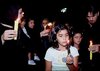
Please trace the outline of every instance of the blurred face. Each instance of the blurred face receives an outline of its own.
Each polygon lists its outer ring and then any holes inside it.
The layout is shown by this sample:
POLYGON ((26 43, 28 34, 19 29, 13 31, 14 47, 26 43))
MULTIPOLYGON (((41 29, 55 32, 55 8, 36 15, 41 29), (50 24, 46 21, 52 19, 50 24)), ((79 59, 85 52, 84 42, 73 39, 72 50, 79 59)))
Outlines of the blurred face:
POLYGON ((91 13, 93 12, 88 12, 87 17, 88 23, 92 25, 96 22, 99 15, 99 12, 98 12, 95 14, 91 13))
POLYGON ((35 24, 34 25, 34 20, 30 20, 28 24, 29 28, 33 29, 35 24))
POLYGON ((74 44, 75 44, 79 45, 82 40, 82 35, 80 33, 76 33, 73 37, 73 40, 74 44))
POLYGON ((69 40, 69 35, 67 30, 66 29, 58 31, 57 35, 56 35, 58 43, 59 46, 66 47, 68 43, 67 43, 69 40))
POLYGON ((44 19, 42 22, 42 24, 46 25, 47 23, 48 25, 48 20, 44 19))
POLYGON ((24 17, 24 13, 21 7, 18 11, 18 18, 20 18, 20 19, 24 17))

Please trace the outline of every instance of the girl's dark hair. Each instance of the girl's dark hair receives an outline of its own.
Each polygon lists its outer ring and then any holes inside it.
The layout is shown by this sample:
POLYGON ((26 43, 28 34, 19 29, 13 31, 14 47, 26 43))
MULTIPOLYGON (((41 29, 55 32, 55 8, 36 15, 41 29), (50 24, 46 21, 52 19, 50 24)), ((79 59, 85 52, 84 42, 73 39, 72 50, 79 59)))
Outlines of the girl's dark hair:
POLYGON ((92 12, 94 16, 98 11, 99 13, 99 6, 95 4, 89 4, 87 7, 87 11, 85 12, 92 12))
MULTIPOLYGON (((67 26, 63 24, 57 24, 53 29, 51 33, 51 41, 53 48, 58 48, 58 43, 56 39, 56 36, 59 31, 62 30, 66 29, 68 31, 69 37, 70 35, 70 31, 68 27, 69 26, 67 26)), ((67 48, 67 47, 66 46, 66 48, 67 48)))
POLYGON ((83 35, 83 34, 82 30, 78 28, 74 28, 71 33, 72 40, 71 43, 72 47, 74 45, 73 38, 75 35, 75 34, 80 33, 82 37, 83 35))

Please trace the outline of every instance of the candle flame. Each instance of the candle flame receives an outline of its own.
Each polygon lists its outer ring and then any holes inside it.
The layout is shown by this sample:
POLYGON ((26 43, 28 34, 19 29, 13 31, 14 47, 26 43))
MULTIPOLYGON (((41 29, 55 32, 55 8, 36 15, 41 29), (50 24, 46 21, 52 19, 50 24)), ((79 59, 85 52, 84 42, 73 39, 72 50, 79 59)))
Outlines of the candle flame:
MULTIPOLYGON (((93 54, 92 56, 92 51, 90 51, 90 60, 92 60, 93 54)), ((90 43, 89 47, 93 45, 92 39, 91 41, 90 39, 90 43)))
POLYGON ((90 42, 90 46, 94 44, 93 43, 91 39, 90 42))
POLYGON ((52 23, 48 23, 48 26, 52 26, 52 23))

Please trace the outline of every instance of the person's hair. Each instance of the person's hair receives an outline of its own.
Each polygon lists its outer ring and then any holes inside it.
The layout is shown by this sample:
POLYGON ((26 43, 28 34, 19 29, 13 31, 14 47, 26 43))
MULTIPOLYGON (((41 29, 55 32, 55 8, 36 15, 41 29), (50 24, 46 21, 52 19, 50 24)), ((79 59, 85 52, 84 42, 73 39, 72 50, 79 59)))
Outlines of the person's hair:
MULTIPOLYGON (((69 26, 67 26, 63 24, 57 24, 54 28, 54 29, 51 33, 51 41, 53 48, 58 48, 59 46, 58 45, 58 41, 56 40, 56 36, 59 31, 62 30, 66 29, 68 31, 69 37, 70 35, 70 31, 68 27, 69 26)), ((68 48, 67 46, 66 48, 68 48)))
POLYGON ((73 38, 76 34, 80 33, 83 38, 83 34, 82 30, 75 28, 74 28, 71 33, 71 37, 72 37, 71 41, 71 45, 74 46, 74 43, 73 38))
POLYGON ((18 15, 18 10, 22 7, 18 6, 11 6, 9 10, 8 11, 8 16, 11 20, 15 20, 16 19, 18 15))
POLYGON ((15 19, 16 19, 18 15, 18 10, 22 7, 17 4, 12 5, 12 4, 8 6, 5 11, 2 22, 6 23, 10 25, 12 25, 13 24, 15 19))
POLYGON ((95 4, 89 4, 87 7, 87 13, 90 12, 94 13, 92 14, 95 15, 98 11, 99 13, 99 9, 97 5, 95 4))
POLYGON ((49 22, 49 19, 48 18, 43 18, 42 20, 42 25, 44 20, 45 20, 49 22))

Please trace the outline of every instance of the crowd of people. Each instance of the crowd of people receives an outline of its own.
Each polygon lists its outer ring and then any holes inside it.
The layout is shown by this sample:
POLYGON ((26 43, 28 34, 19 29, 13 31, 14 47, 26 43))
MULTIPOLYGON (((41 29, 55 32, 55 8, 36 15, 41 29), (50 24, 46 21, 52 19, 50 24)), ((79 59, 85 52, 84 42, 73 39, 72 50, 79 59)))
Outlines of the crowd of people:
POLYGON ((12 71, 16 70, 20 70, 31 71, 31 69, 29 69, 29 66, 33 66, 31 67, 37 66, 37 68, 32 68, 32 71, 98 71, 100 70, 99 66, 100 62, 100 36, 99 29, 100 31, 99 25, 100 27, 99 16, 99 8, 98 8, 94 5, 89 5, 87 8, 85 16, 82 23, 82 20, 81 22, 81 26, 78 27, 71 24, 70 23, 68 20, 65 22, 56 20, 50 21, 48 17, 43 18, 41 22, 37 25, 35 20, 33 19, 35 18, 25 18, 25 15, 22 7, 16 6, 12 6, 7 10, 6 17, 0 23, 0 66, 1 66, 0 70, 3 71, 7 69, 8 70, 12 71), (15 27, 14 27, 16 20, 18 25, 18 30, 14 30, 15 27), (93 44, 90 47, 90 42, 91 40, 93 44), (92 57, 92 59, 90 59, 90 54, 92 57), (16 37, 18 39, 13 39, 16 37))

